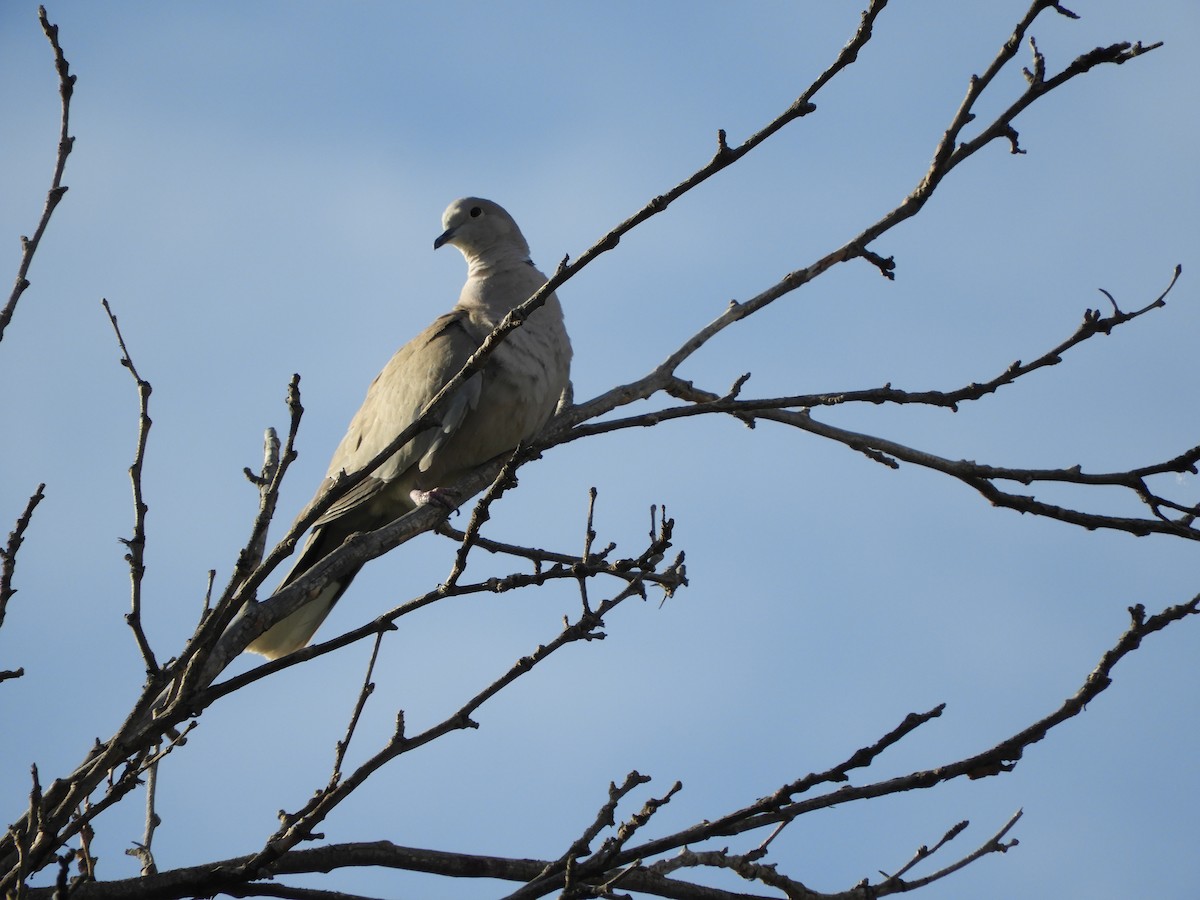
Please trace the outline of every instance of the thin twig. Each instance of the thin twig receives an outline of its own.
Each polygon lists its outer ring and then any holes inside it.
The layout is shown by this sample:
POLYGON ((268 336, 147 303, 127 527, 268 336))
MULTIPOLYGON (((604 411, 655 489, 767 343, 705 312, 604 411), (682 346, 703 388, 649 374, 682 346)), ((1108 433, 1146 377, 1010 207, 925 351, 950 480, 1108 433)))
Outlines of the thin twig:
POLYGON ((471 516, 455 556, 451 571, 445 582, 446 587, 453 587, 465 571, 470 550, 480 539, 480 533, 483 526, 490 518, 490 508, 507 490, 517 485, 515 472, 522 459, 522 448, 518 449, 509 455, 500 471, 479 500, 474 504, 471 516))
POLYGON ((131 586, 131 611, 126 616, 126 621, 132 630, 149 676, 154 677, 159 673, 159 667, 143 629, 141 619, 142 587, 145 570, 145 547, 146 541, 145 520, 148 509, 143 495, 142 475, 149 433, 152 423, 149 413, 149 399, 152 392, 152 385, 140 376, 132 360, 115 315, 106 299, 102 299, 102 305, 114 330, 121 353, 120 363, 129 371, 136 384, 139 400, 138 434, 134 460, 129 469, 134 508, 134 524, 132 537, 120 540, 128 550, 125 558, 130 568, 131 586))
POLYGON ((271 426, 264 431, 263 450, 263 462, 260 472, 255 473, 248 467, 243 468, 243 472, 248 481, 258 489, 260 497, 260 515, 256 518, 255 527, 242 555, 238 561, 237 570, 244 572, 252 571, 261 561, 266 549, 266 527, 258 528, 259 520, 269 523, 275 511, 277 496, 272 490, 280 464, 280 454, 281 444, 276 430, 271 426))
MULTIPOLYGON (((1023 810, 1018 810, 1004 825, 1000 830, 974 851, 953 863, 927 876, 905 882, 899 878, 900 873, 867 890, 878 896, 917 890, 960 870, 983 856, 995 853, 1004 853, 1018 845, 1017 839, 1005 843, 1004 838, 1022 816, 1023 810)), ((926 858, 960 833, 961 827, 951 830, 933 849, 923 855, 917 854, 922 859, 926 858)), ((906 870, 918 860, 914 859, 902 872, 906 870)))
POLYGON ((557 878, 564 871, 569 862, 590 853, 591 842, 607 827, 612 827, 615 823, 615 810, 620 801, 638 786, 649 782, 650 778, 634 770, 628 773, 622 785, 618 787, 615 782, 610 782, 607 801, 602 805, 591 823, 559 859, 551 863, 547 863, 543 870, 523 888, 508 896, 505 900, 518 900, 524 891, 539 890, 557 878))
MULTIPOLYGON (((181 658, 178 668, 194 672, 208 660, 210 651, 246 602, 252 599, 258 586, 275 565, 263 563, 267 533, 275 512, 284 477, 298 455, 295 444, 304 410, 301 399, 299 374, 293 374, 288 384, 285 403, 289 413, 288 433, 281 449, 275 428, 267 428, 264 437, 264 464, 260 474, 255 475, 247 468, 243 472, 259 490, 259 509, 244 547, 240 552, 229 582, 223 591, 211 618, 197 634, 181 658)), ((272 552, 272 559, 283 559, 281 548, 285 546, 289 554, 300 534, 294 527, 272 552)))
POLYGON ((597 536, 594 527, 594 518, 595 506, 598 493, 596 488, 593 486, 589 488, 589 499, 586 520, 583 551, 581 557, 582 564, 578 581, 581 603, 585 612, 591 611, 588 599, 588 580, 584 568, 592 561, 592 547, 597 536))
POLYGON ((375 685, 371 679, 374 667, 377 659, 384 633, 380 632, 376 637, 360 691, 344 737, 337 745, 334 764, 330 782, 330 786, 334 786, 342 779, 342 765, 363 710, 368 699, 375 689, 375 685))
POLYGON ((155 759, 146 769, 146 809, 143 841, 126 850, 126 854, 137 858, 141 864, 141 875, 147 876, 156 874, 158 870, 154 859, 152 847, 154 835, 161 821, 156 811, 157 779, 159 759, 155 759))
POLYGON ((920 846, 909 861, 893 874, 880 873, 885 875, 885 882, 901 882, 905 874, 926 859, 930 858, 964 831, 969 825, 969 820, 962 820, 950 828, 931 848, 926 845, 920 846))
POLYGON ((69 73, 69 65, 58 39, 58 26, 49 22, 45 8, 39 5, 38 12, 39 22, 53 50, 58 79, 62 110, 58 145, 54 170, 41 217, 31 237, 21 236, 22 255, 14 285, 7 302, 0 312, 0 341, 22 295, 31 283, 27 277, 36 252, 54 211, 68 189, 62 182, 66 162, 73 146, 74 138, 69 135, 69 119, 70 107, 76 76, 69 73))
POLYGON ((215 581, 216 573, 216 569, 210 569, 207 574, 206 586, 204 595, 203 606, 200 619, 202 621, 211 613, 211 607, 212 593, 215 581))
MULTIPOLYGON (((537 569, 546 564, 556 564, 573 565, 579 558, 573 554, 560 552, 529 546, 513 544, 486 538, 479 537, 473 542, 476 546, 491 553, 502 554, 531 561, 537 569)), ((446 522, 442 522, 435 530, 439 534, 455 542, 461 542, 466 536, 466 532, 455 529, 446 522)), ((592 553, 592 563, 604 560, 617 546, 610 543, 604 550, 592 553)))
POLYGON ((12 582, 15 571, 17 553, 23 542, 25 533, 32 519, 33 512, 44 498, 45 483, 41 483, 29 499, 24 510, 17 520, 13 529, 9 534, 6 546, 0 550, 0 626, 2 626, 5 618, 7 603, 16 592, 12 582))

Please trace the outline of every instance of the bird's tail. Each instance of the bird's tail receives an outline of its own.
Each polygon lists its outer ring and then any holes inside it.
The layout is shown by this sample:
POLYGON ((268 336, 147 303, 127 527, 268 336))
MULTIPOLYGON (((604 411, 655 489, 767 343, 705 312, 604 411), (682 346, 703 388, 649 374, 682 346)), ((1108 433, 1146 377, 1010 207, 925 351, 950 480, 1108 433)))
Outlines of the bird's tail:
MULTIPOLYGON (((273 660, 306 646, 338 600, 350 585, 357 570, 344 574, 327 584, 316 597, 307 602, 292 614, 279 621, 246 647, 246 651, 259 654, 273 660)), ((319 532, 312 535, 293 567, 278 587, 276 593, 300 578, 335 547, 327 547, 319 532)))

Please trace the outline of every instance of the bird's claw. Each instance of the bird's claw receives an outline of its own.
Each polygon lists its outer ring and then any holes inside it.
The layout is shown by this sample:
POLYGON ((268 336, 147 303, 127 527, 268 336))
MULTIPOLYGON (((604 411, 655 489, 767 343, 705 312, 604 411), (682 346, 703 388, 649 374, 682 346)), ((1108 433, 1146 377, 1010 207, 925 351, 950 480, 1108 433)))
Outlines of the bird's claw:
POLYGON ((435 488, 428 491, 424 491, 417 489, 412 490, 409 495, 415 506, 420 507, 432 504, 439 506, 449 511, 457 510, 460 498, 457 492, 450 489, 440 488, 435 488))

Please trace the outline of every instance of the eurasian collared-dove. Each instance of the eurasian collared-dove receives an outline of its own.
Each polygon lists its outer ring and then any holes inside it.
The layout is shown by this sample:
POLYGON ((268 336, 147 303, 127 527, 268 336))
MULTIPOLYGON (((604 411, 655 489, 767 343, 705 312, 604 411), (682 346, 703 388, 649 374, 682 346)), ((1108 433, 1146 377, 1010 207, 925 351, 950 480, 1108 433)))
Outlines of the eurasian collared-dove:
MULTIPOLYGON (((512 449, 537 434, 549 420, 568 386, 571 349, 558 299, 552 293, 521 327, 508 334, 479 371, 460 388, 441 413, 442 427, 424 430, 317 520, 299 557, 280 589, 297 579, 352 534, 380 528, 416 507, 424 492, 450 484, 468 470, 512 449)), ((354 473, 397 437, 451 377, 455 375, 504 316, 548 280, 532 263, 528 245, 514 220, 502 207, 488 200, 470 197, 454 201, 442 215, 443 232, 434 242, 435 249, 449 243, 462 251, 468 265, 468 277, 455 307, 399 350, 375 379, 335 453, 317 497, 326 491, 340 472, 354 473)), ((305 646, 357 573, 355 569, 329 584, 316 598, 260 635, 247 649, 273 659, 305 646)))

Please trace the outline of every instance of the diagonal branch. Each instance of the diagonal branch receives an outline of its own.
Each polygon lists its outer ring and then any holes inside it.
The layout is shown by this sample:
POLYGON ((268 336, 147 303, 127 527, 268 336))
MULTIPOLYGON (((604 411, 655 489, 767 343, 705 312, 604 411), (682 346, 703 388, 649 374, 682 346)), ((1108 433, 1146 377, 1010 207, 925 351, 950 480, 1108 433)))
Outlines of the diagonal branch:
MULTIPOLYGON (((949 171, 982 149, 989 142, 1012 132, 1012 120, 1029 105, 1074 78, 1103 63, 1121 64, 1159 46, 1119 44, 1086 53, 1056 77, 1031 86, 975 139, 951 149, 961 129, 976 116, 972 110, 987 86, 1011 59, 1034 18, 1047 8, 1059 9, 1057 4, 1037 0, 1015 29, 983 76, 973 77, 971 87, 934 152, 934 158, 919 184, 902 202, 844 244, 804 268, 793 271, 745 302, 731 301, 721 314, 686 340, 657 367, 639 380, 614 388, 572 408, 553 425, 541 446, 556 444, 565 432, 625 405, 650 398, 676 380, 675 373, 679 366, 725 329, 796 290, 841 263, 861 258, 873 264, 887 277, 893 277, 894 262, 868 250, 868 246, 896 226, 919 213, 949 171)), ((1107 321, 1138 316, 1118 312, 1107 321)))

